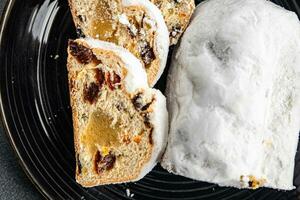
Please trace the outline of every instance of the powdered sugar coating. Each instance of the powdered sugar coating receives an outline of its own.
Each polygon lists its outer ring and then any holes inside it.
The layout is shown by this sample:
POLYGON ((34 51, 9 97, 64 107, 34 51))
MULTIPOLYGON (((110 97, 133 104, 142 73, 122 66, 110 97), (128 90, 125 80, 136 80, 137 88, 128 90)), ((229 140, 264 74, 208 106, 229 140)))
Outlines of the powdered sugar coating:
POLYGON ((153 111, 150 117, 150 123, 153 124, 153 132, 152 136, 153 144, 153 148, 151 157, 149 161, 144 167, 138 179, 136 180, 138 180, 144 177, 156 164, 156 163, 160 161, 163 153, 165 149, 167 141, 168 129, 169 128, 168 123, 168 112, 166 106, 166 99, 164 95, 158 90, 154 90, 152 89, 156 99, 153 106, 153 111))
POLYGON ((190 26, 184 35, 180 45, 174 55, 168 86, 168 109, 170 113, 170 134, 168 140, 168 146, 162 163, 163 167, 174 173, 198 180, 216 183, 223 186, 249 187, 247 179, 242 177, 253 176, 262 182, 260 186, 289 190, 294 188, 293 182, 294 159, 296 151, 300 126, 300 31, 299 20, 295 14, 285 10, 268 1, 262 0, 209 0, 198 6, 190 26))

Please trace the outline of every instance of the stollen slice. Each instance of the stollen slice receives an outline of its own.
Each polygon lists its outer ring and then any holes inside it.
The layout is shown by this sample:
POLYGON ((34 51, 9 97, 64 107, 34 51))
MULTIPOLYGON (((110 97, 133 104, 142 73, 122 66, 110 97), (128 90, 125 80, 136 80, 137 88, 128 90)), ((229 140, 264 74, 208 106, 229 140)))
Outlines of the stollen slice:
POLYGON ((160 158, 165 146, 168 126, 168 116, 165 97, 157 90, 149 88, 147 82, 146 73, 139 60, 126 50, 113 44, 92 39, 79 39, 74 41, 70 39, 68 50, 68 69, 71 103, 73 116, 74 134, 76 158, 76 181, 85 187, 89 187, 113 183, 119 183, 139 180, 147 174, 155 165, 160 158))
POLYGON ((169 42, 169 33, 165 22, 160 10, 152 3, 147 0, 68 0, 75 25, 83 34, 85 36, 114 43, 127 49, 139 59, 142 61, 147 73, 149 86, 153 86, 157 81, 163 72, 165 67, 168 54, 169 42))

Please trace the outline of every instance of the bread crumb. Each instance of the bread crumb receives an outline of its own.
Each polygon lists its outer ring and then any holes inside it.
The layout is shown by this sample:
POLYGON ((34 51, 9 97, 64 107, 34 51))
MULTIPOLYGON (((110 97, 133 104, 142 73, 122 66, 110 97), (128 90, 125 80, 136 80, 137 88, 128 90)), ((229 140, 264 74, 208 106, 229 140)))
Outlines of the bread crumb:
POLYGON ((131 197, 130 198, 134 197, 135 194, 133 192, 132 194, 129 188, 128 189, 127 187, 126 192, 127 197, 131 197))
POLYGON ((130 189, 127 188, 126 190, 126 194, 129 198, 130 196, 130 189))

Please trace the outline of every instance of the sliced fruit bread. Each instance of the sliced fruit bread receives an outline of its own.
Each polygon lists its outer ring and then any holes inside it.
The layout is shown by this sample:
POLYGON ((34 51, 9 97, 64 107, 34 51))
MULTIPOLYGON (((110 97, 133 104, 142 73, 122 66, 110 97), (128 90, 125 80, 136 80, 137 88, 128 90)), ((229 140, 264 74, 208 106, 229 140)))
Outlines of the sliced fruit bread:
POLYGON ((140 61, 126 50, 113 44, 91 39, 79 39, 74 41, 70 39, 68 50, 68 68, 70 92, 73 117, 76 158, 76 178, 77 182, 86 187, 114 183, 119 183, 139 180, 149 172, 160 159, 165 146, 168 126, 168 117, 165 97, 157 90, 148 87, 146 73, 140 61))
POLYGON ((84 36, 105 41, 112 42, 127 49, 139 59, 142 61, 146 70, 148 77, 148 83, 152 86, 155 84, 163 72, 165 67, 168 54, 169 44, 169 33, 166 24, 160 11, 154 4, 147 0, 69 0, 69 2, 75 26, 80 29, 84 36))

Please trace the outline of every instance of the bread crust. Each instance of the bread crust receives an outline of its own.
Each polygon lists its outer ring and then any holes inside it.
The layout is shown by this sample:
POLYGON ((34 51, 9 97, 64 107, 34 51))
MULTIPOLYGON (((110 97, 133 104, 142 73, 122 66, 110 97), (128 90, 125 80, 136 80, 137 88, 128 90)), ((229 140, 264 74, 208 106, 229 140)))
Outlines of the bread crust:
MULTIPOLYGON (((79 149, 78 136, 79 138, 78 123, 78 114, 75 105, 75 97, 73 94, 76 89, 73 87, 75 87, 74 84, 75 76, 74 71, 70 70, 71 66, 70 65, 72 57, 68 56, 67 62, 68 78, 69 85, 70 101, 72 113, 73 128, 74 138, 74 147, 75 153, 76 155, 79 149)), ((77 181, 78 172, 77 165, 77 156, 75 156, 76 160, 76 172, 75 177, 77 181)), ((69 55, 69 47, 67 50, 69 55)))

